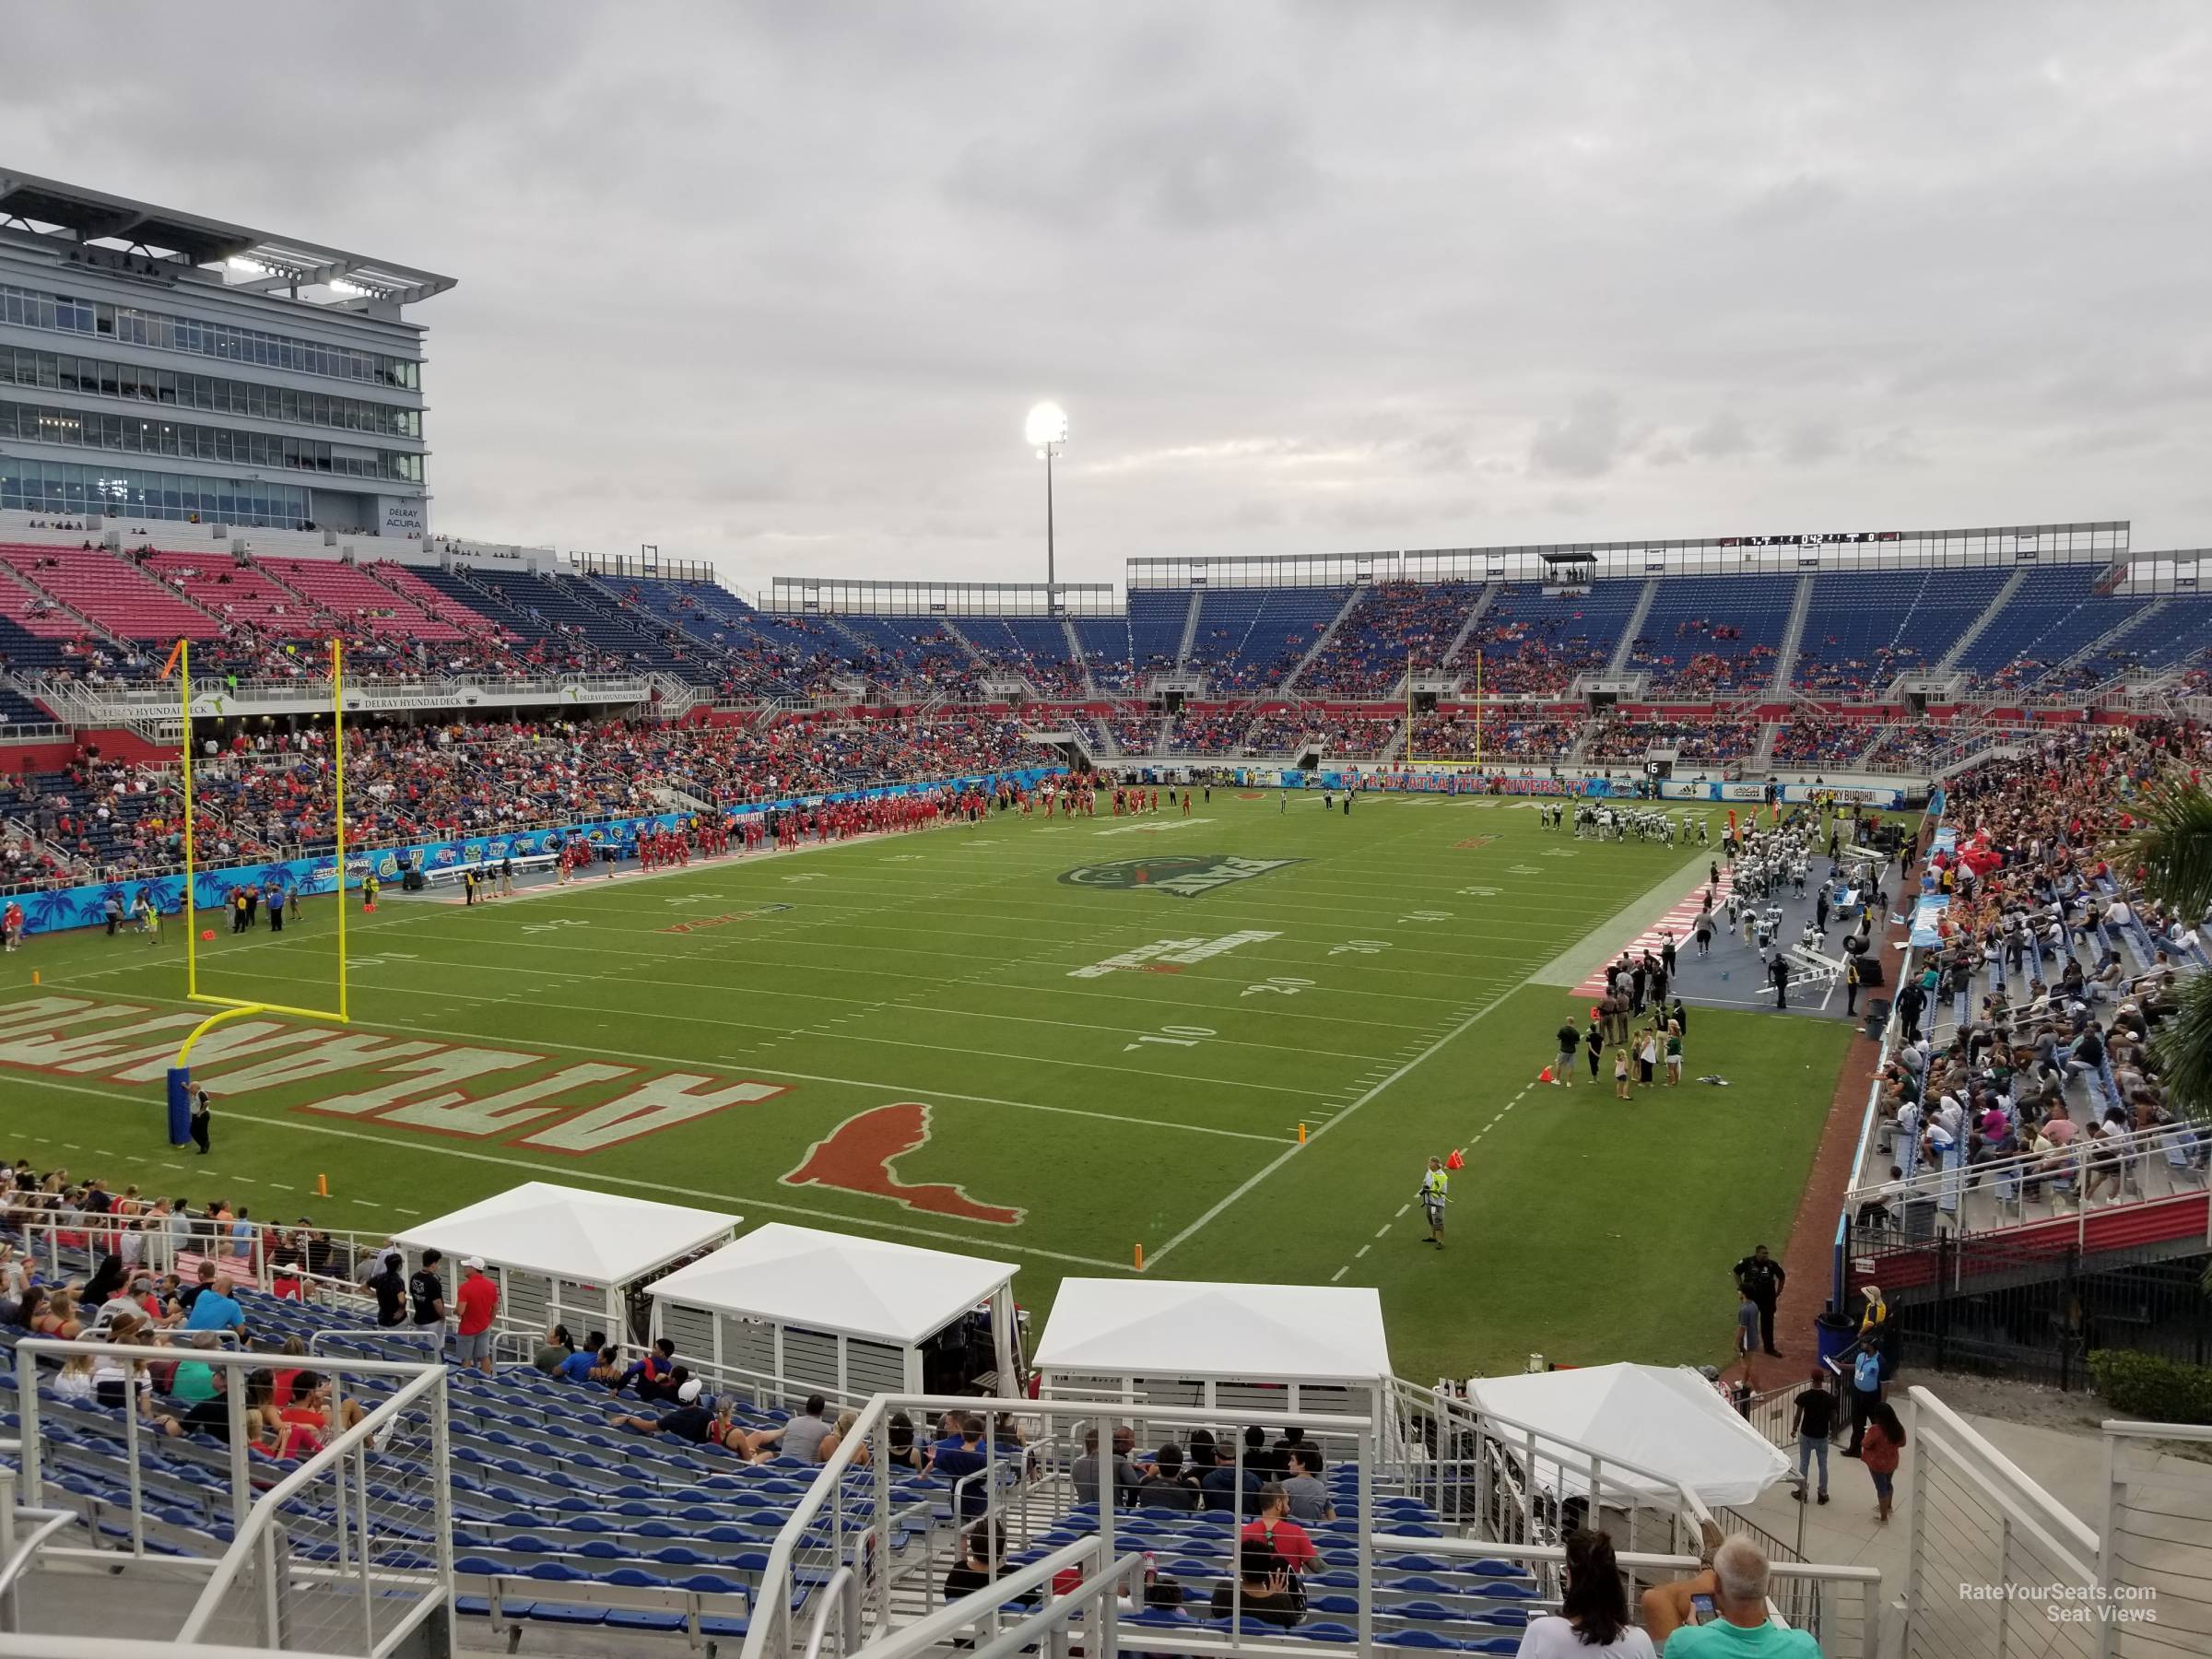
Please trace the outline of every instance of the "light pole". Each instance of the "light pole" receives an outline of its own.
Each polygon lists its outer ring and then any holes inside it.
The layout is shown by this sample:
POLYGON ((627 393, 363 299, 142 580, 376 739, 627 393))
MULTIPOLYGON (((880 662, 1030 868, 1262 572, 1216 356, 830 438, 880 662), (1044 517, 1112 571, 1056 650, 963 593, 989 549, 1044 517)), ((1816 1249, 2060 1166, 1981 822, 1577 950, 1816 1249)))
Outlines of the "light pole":
POLYGON ((1047 488, 1047 564, 1048 612, 1058 610, 1053 595, 1056 584, 1052 467, 1053 458, 1065 447, 1068 437, 1068 421, 1065 411, 1053 403, 1041 403, 1030 409, 1025 421, 1025 437, 1039 457, 1044 461, 1047 488))

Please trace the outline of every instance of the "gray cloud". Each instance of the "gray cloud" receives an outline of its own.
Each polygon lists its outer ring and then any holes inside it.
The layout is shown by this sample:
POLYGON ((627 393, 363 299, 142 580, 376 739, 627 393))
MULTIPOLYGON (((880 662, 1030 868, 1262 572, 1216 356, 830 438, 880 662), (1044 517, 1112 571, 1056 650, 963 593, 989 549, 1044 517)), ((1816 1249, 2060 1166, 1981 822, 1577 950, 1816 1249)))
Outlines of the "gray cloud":
POLYGON ((1118 578, 1124 556, 1723 534, 1784 524, 1895 525, 2132 514, 2139 547, 2212 543, 2198 454, 2212 447, 2212 225, 2187 208, 2212 168, 2212 31, 2186 0, 2114 6, 2026 0, 1764 12, 1700 0, 1659 9, 1607 0, 1347 7, 1298 0, 1074 7, 808 6, 386 5, 371 28, 330 7, 117 4, 15 8, 0 162, 454 273, 461 288, 426 305, 435 520, 441 528, 577 548, 658 544, 754 590, 777 574, 1039 576, 1042 481, 1019 436, 1023 410, 1043 395, 1070 408, 1074 441, 1058 479, 1060 569, 1078 580, 1118 578), (224 118, 167 118, 180 86, 218 89, 224 118))
POLYGON ((1754 447, 1751 436, 1740 416, 1732 410, 1723 410, 1688 433, 1682 445, 1691 455, 1707 460, 1726 459, 1748 453, 1754 447))
POLYGON ((1578 400, 1566 417, 1540 423, 1531 444, 1531 464, 1535 471, 1588 478, 1608 472, 1628 450, 1628 437, 1619 400, 1613 393, 1590 393, 1578 400))
POLYGON ((1319 174, 1308 148, 1300 112, 1288 100, 1279 99, 1248 104, 1209 101, 1111 126, 1068 147, 1035 134, 978 139, 959 156, 946 183, 953 201, 1028 217, 1054 230, 1129 223, 1173 232, 1203 232, 1268 221, 1309 205, 1319 193, 1319 174))
POLYGON ((1783 460, 1794 465, 1814 465, 1833 458, 1844 451, 1843 440, 1834 422, 1822 417, 1795 422, 1785 434, 1781 452, 1783 460))

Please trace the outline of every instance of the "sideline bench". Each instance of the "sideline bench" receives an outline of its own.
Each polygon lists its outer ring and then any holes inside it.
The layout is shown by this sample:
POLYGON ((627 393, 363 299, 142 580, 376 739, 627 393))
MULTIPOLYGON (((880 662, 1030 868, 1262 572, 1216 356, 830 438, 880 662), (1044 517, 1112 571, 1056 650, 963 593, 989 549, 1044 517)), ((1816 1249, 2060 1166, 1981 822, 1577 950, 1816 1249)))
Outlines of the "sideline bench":
MULTIPOLYGON (((425 886, 435 886, 442 882, 459 882, 465 871, 473 870, 482 877, 497 875, 500 860, 482 859, 424 870, 423 876, 425 886)), ((514 856, 509 861, 517 874, 554 868, 559 860, 551 853, 514 856)))

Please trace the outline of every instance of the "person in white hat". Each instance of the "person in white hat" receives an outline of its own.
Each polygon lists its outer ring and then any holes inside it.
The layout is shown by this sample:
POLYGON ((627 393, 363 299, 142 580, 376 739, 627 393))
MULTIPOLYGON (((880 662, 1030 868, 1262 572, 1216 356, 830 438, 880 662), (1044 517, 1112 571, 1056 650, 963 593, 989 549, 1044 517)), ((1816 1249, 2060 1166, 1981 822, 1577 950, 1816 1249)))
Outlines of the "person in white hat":
POLYGON ((701 1382, 679 1369, 674 1395, 675 1408, 657 1418, 624 1416, 614 1418, 615 1426, 629 1433, 671 1435, 691 1443, 719 1442, 728 1428, 729 1402, 725 1397, 719 1409, 704 1394, 701 1382))
POLYGON ((456 1361, 465 1369, 474 1367, 488 1378, 495 1374, 492 1355, 492 1326, 500 1300, 498 1286, 488 1274, 483 1258, 471 1256, 463 1263, 464 1278, 457 1291, 456 1361))

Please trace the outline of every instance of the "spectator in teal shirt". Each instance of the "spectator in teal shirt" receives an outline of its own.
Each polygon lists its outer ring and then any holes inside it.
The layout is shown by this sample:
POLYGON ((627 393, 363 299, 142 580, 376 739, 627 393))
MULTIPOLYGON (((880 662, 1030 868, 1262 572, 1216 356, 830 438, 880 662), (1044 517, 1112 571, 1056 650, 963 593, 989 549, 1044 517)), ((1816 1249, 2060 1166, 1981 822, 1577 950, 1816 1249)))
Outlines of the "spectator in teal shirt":
POLYGON ((1716 1621, 1676 1629, 1665 1641, 1665 1659, 1818 1659, 1820 1646, 1810 1633, 1771 1622, 1769 1606, 1770 1565, 1762 1551, 1749 1538, 1739 1535, 1727 1538, 1714 1553, 1716 1621))
POLYGON ((184 1326, 187 1331, 235 1331, 242 1335, 244 1322, 242 1306, 230 1296, 231 1286, 229 1280, 218 1277, 195 1298, 184 1326))

